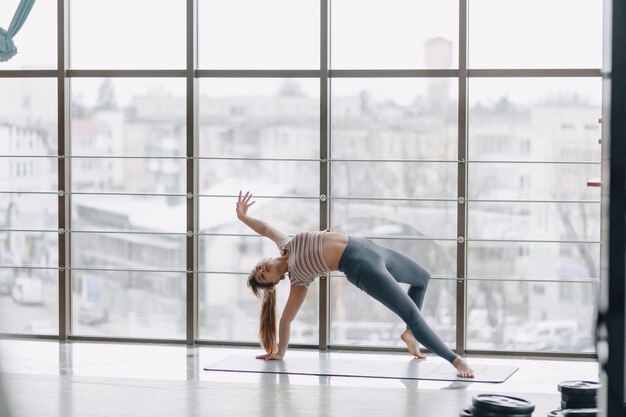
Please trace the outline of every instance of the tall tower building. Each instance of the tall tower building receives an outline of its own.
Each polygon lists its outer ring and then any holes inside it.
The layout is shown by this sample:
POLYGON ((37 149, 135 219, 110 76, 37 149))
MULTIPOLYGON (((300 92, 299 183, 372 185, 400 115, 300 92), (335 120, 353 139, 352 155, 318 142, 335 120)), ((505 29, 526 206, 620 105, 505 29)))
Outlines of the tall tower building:
MULTIPOLYGON (((427 69, 447 69, 451 68, 452 60, 452 42, 442 37, 435 37, 425 41, 425 65, 427 69)), ((428 80, 427 95, 429 104, 433 111, 444 111, 449 101, 449 91, 450 79, 444 78, 432 78, 428 80)))

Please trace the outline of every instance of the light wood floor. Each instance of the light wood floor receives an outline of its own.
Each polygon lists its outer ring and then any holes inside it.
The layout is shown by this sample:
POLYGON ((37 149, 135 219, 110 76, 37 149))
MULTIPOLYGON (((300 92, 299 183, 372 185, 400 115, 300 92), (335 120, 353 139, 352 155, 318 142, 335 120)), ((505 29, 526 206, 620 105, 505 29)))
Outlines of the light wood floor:
MULTIPOLYGON (((61 344, 56 342, 1 340, 0 345, 0 362, 12 417, 31 417, 148 416, 153 417, 190 416, 414 416, 453 417, 470 405, 472 397, 479 393, 505 393, 527 399, 537 406, 533 416, 543 416, 559 406, 558 382, 577 379, 597 380, 598 364, 591 361, 564 361, 486 358, 470 358, 470 363, 493 363, 517 366, 521 369, 503 384, 488 384, 438 381, 389 380, 365 378, 323 377, 227 373, 202 371, 202 366, 232 354, 259 353, 253 349, 189 348, 178 346, 113 344, 105 343, 77 343, 61 344)), ((370 358, 374 360, 405 360, 401 355, 290 350, 288 355, 318 357, 325 354, 338 358, 370 358)), ((429 357, 428 361, 440 361, 439 357, 429 357)))

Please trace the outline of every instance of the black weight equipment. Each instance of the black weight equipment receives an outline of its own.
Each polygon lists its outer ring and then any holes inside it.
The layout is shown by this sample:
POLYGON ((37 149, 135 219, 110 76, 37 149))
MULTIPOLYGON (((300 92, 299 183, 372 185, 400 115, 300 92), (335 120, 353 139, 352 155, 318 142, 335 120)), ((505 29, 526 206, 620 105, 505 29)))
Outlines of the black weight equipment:
POLYGON ((562 394, 561 396, 561 400, 565 402, 579 403, 584 402, 591 402, 596 400, 596 396, 582 395, 583 396, 578 395, 574 395, 562 394))
POLYGON ((597 404, 596 401, 587 402, 583 403, 574 403, 561 401, 561 408, 562 410, 569 409, 581 409, 596 408, 597 404))
POLYGON ((558 384, 558 391, 569 396, 596 396, 598 388, 601 387, 599 383, 592 381, 566 381, 558 384))
POLYGON ((472 416, 477 417, 532 417, 532 413, 525 413, 521 414, 517 413, 502 413, 489 411, 476 408, 472 406, 469 410, 472 412, 472 416))
MULTIPOLYGON (((512 415, 517 415, 532 414, 536 406, 521 398, 503 395, 489 394, 480 394, 472 398, 472 404, 474 408, 473 413, 476 417, 478 411, 483 412, 483 411, 507 416, 512 415)), ((481 417, 489 417, 485 415, 481 415, 481 417)))
POLYGON ((566 417, 596 417, 597 415, 597 409, 593 408, 588 408, 590 409, 573 409, 563 410, 563 416, 566 417))

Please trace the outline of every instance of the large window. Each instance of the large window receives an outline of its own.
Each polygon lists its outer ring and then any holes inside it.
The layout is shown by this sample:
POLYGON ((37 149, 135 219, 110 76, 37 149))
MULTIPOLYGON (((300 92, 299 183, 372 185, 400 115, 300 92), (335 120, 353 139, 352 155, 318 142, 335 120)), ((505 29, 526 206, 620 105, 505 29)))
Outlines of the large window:
POLYGON ((548 2, 537 0, 520 1, 516 0, 468 0, 468 26, 469 64, 471 68, 600 68, 602 60, 602 3, 594 0, 581 0, 574 3, 567 0, 552 0, 548 2))
POLYGON ((78 69, 181 69, 185 67, 185 7, 178 0, 162 0, 155 2, 114 0, 81 0, 68 2, 70 5, 70 33, 71 67, 78 69))
MULTIPOLYGON (((458 22, 459 2, 455 0, 442 0, 435 2, 424 0, 388 0, 384 4, 374 0, 341 0, 329 2, 331 6, 330 18, 331 36, 331 67, 335 69, 379 69, 458 68, 458 50, 450 50, 448 54, 434 56, 428 52, 429 44, 435 39, 452 41, 458 39, 459 29, 458 22)), ((450 43, 451 48, 459 45, 450 43)))
MULTIPOLYGON (((455 274, 456 244, 457 125, 456 86, 452 78, 390 78, 376 79, 333 79, 331 89, 331 149, 333 162, 331 168, 331 224, 333 230, 373 238, 377 243, 397 249, 419 261, 435 278, 429 288, 422 314, 452 348, 455 342, 456 296, 455 274)), ((330 340, 333 344, 401 346, 400 334, 405 327, 394 314, 353 286, 342 276, 331 279, 331 317, 330 340)))
POLYGON ((586 186, 588 180, 600 177, 600 127, 601 79, 555 78, 491 78, 470 80, 468 117, 469 173, 467 278, 471 281, 468 287, 468 349, 558 350, 578 352, 592 350, 600 255, 600 189, 586 186))
MULTIPOLYGON (((586 183, 600 177, 601 57, 602 4, 595 2, 493 0, 387 1, 320 0, 260 2, 247 0, 124 1, 68 1, 69 12, 57 17, 57 1, 39 1, 15 40, 19 54, 0 65, 0 294, 1 333, 85 338, 257 343, 259 302, 246 287, 246 277, 259 259, 279 253, 272 242, 256 235, 235 218, 234 204, 238 190, 251 190, 258 200, 251 212, 287 233, 326 229, 363 236, 408 254, 432 273, 422 314, 450 347, 462 351, 593 352, 592 331, 599 282, 600 236, 600 191, 586 183), (57 39, 58 25, 63 24, 70 37, 57 39), (69 310, 69 330, 58 319, 69 310), (69 298, 60 292, 69 283, 69 298)), ((314 283, 292 329, 291 343, 325 347, 401 348, 402 321, 351 284, 339 272, 314 283)), ((19 0, 0 0, 0 21, 8 22, 19 0)), ((278 291, 279 309, 285 303, 290 288, 283 284, 278 291)))
MULTIPOLYGON (((211 78, 200 82, 199 177, 200 200, 199 205, 199 260, 201 273, 199 279, 199 335, 205 340, 257 341, 259 303, 246 287, 246 279, 252 268, 262 257, 277 256, 278 250, 272 242, 256 235, 235 217, 234 194, 241 190, 254 191, 257 200, 250 213, 268 222, 291 236, 301 230, 316 230, 319 226, 319 113, 319 81, 315 79, 284 78, 255 79, 239 78, 235 79, 211 78)), ((316 344, 318 340, 318 287, 316 282, 309 287, 309 296, 292 327, 292 343, 316 344)), ((281 285, 277 294, 280 306, 284 304, 289 292, 288 285, 281 285)))
POLYGON ((54 127, 56 123, 56 83, 54 79, 0 78, 0 90, 3 96, 0 105, 0 241, 0 315, 3 319, 0 325, 0 331, 7 333, 32 333, 48 335, 58 334, 58 297, 57 270, 58 266, 57 223, 58 198, 57 193, 57 133, 54 127))
MULTIPOLYGON (((0 62, 0 70, 26 70, 57 69, 57 44, 56 40, 57 30, 57 2, 51 0, 37 1, 37 5, 32 8, 27 21, 19 31, 14 40, 18 52, 10 61, 0 62)), ((20 3, 20 0, 0 0, 0 27, 8 30, 11 21, 20 3)))
POLYGON ((184 100, 184 80, 175 79, 78 78, 71 80, 71 114, 70 121, 72 209, 71 213, 73 334, 90 336, 180 338, 185 336, 185 261, 186 247, 184 161, 185 137, 185 114, 179 109, 184 100))

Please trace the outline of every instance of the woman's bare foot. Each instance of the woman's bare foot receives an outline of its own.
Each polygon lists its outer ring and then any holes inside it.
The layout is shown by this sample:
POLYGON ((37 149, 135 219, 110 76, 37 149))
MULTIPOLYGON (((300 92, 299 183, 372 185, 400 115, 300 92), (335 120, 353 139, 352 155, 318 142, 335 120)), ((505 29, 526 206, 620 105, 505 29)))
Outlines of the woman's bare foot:
POLYGON ((459 356, 457 356, 457 358, 453 361, 453 365, 457 370, 457 376, 467 378, 473 378, 474 376, 474 372, 466 361, 459 356))
POLYGON ((419 345, 418 341, 415 338, 409 329, 407 329, 401 334, 401 338, 407 346, 410 353, 419 359, 426 359, 426 356, 420 352, 419 345))

